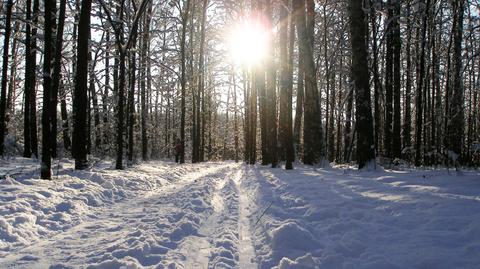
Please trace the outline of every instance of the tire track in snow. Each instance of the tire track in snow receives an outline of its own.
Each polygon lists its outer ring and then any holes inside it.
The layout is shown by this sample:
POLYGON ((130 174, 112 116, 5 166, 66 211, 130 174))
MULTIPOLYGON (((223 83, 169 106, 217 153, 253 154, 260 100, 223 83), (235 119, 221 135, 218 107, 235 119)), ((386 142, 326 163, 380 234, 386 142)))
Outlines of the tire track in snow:
POLYGON ((254 269, 259 268, 255 261, 255 252, 253 244, 252 237, 251 223, 249 217, 251 214, 250 210, 250 206, 251 202, 249 198, 248 193, 242 186, 242 175, 244 175, 240 169, 235 176, 235 184, 239 194, 239 219, 238 223, 239 237, 239 268, 249 268, 254 269))
POLYGON ((212 214, 202 223, 198 230, 198 236, 193 236, 186 238, 183 242, 179 252, 186 254, 184 263, 183 264, 184 268, 206 268, 210 269, 221 268, 241 268, 256 269, 258 266, 255 261, 255 253, 252 238, 251 223, 249 218, 251 201, 246 190, 242 186, 243 174, 241 165, 238 165, 221 180, 216 182, 215 190, 212 194, 211 203, 213 210, 212 214))
MULTIPOLYGON (((238 217, 238 193, 232 178, 235 172, 229 172, 220 180, 215 183, 215 189, 212 194, 210 203, 213 209, 212 213, 201 225, 198 230, 198 236, 193 236, 185 239, 179 251, 186 254, 185 259, 184 268, 236 268, 238 263, 238 233, 237 229, 238 217)), ((238 165, 233 170, 238 170, 238 165)))

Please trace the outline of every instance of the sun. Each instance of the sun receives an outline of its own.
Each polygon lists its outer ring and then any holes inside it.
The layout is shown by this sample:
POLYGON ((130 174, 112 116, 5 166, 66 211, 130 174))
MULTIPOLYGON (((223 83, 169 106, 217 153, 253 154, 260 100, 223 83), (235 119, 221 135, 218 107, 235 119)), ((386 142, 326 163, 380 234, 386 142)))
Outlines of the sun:
POLYGON ((227 40, 229 55, 234 62, 238 64, 250 66, 258 64, 266 57, 268 50, 268 45, 270 36, 270 32, 266 26, 259 20, 248 18, 239 21, 230 28, 227 36, 227 40))

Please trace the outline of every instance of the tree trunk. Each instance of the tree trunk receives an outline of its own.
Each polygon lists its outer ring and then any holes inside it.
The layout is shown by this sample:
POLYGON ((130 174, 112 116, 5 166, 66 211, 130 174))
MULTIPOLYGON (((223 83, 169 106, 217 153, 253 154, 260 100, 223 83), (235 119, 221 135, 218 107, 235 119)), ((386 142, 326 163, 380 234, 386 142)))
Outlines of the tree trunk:
POLYGON ((35 56, 34 41, 36 37, 33 33, 35 28, 35 25, 32 20, 31 7, 31 0, 26 0, 26 11, 25 56, 25 71, 24 94, 24 148, 23 157, 30 158, 32 154, 32 139, 31 120, 32 122, 31 114, 30 110, 36 110, 35 106, 31 107, 31 100, 35 93, 35 56))
POLYGON ((196 141, 197 160, 202 162, 204 158, 202 146, 203 136, 203 129, 204 121, 202 124, 202 120, 204 117, 204 112, 202 108, 204 103, 204 95, 205 73, 204 69, 205 61, 204 57, 205 39, 205 34, 207 10, 209 1, 207 0, 203 0, 200 39, 200 47, 198 63, 199 74, 198 79, 198 85, 197 108, 196 137, 195 135, 196 141), (202 105, 200 104, 202 99, 202 105))
MULTIPOLYGON (((6 107, 7 111, 6 115, 10 115, 6 119, 6 125, 7 127, 11 118, 15 116, 15 107, 14 100, 16 96, 15 91, 16 93, 16 77, 18 61, 17 62, 18 49, 17 42, 18 38, 15 38, 15 34, 19 33, 20 22, 17 20, 14 25, 13 34, 14 37, 12 41, 12 46, 10 56, 11 54, 11 63, 12 65, 10 69, 10 76, 8 86, 7 103, 6 107)), ((8 129, 7 132, 8 134, 8 129)))
POLYGON ((88 92, 88 48, 90 28, 90 22, 91 0, 82 0, 78 29, 77 52, 75 83, 73 103, 73 123, 72 152, 75 159, 75 169, 84 169, 88 166, 87 155, 87 136, 86 132, 87 124, 87 105, 88 100, 87 96, 88 92))
MULTIPOLYGON (((134 159, 134 141, 135 141, 134 137, 135 117, 135 106, 134 102, 135 94, 136 72, 136 52, 137 51, 133 50, 129 52, 129 85, 127 105, 128 115, 128 127, 127 125, 128 133, 128 143, 127 158, 130 164, 132 164, 134 159)), ((132 34, 134 35, 132 44, 136 47, 137 31, 134 29, 132 34)))
POLYGON ((385 76, 385 115, 384 138, 384 146, 385 150, 384 155, 389 158, 393 156, 392 153, 392 140, 393 132, 392 134, 393 111, 393 83, 394 85, 393 76, 393 54, 394 48, 393 35, 394 27, 395 15, 393 11, 392 0, 389 0, 387 8, 388 8, 388 17, 385 23, 386 25, 386 38, 385 69, 386 67, 385 76))
POLYGON ((400 0, 395 0, 394 5, 394 19, 392 23, 393 33, 392 41, 393 45, 393 111, 393 122, 392 145, 392 157, 397 158, 401 158, 401 117, 400 113, 401 109, 400 97, 401 85, 401 43, 400 26, 398 20, 401 15, 400 12, 400 0))
MULTIPOLYGON (((276 78, 276 67, 274 61, 274 45, 273 38, 270 38, 268 45, 269 50, 267 55, 265 67, 267 68, 266 73, 266 87, 267 109, 267 124, 268 134, 267 132, 268 140, 268 161, 271 165, 272 168, 276 168, 278 164, 277 147, 277 109, 276 78)), ((273 0, 266 1, 266 14, 269 26, 271 26, 272 16, 272 4, 273 0)))
POLYGON ((304 140, 304 146, 303 163, 312 165, 323 161, 325 155, 323 141, 323 133, 322 129, 320 105, 319 99, 314 61, 312 47, 309 41, 314 39, 311 35, 311 31, 307 32, 305 18, 305 0, 293 0, 293 9, 295 13, 295 24, 297 29, 297 33, 300 53, 299 57, 302 57, 303 66, 302 68, 305 75, 305 92, 304 115, 304 126, 303 130, 304 140))
MULTIPOLYGON (((280 118, 280 124, 279 135, 281 139, 282 149, 282 158, 286 160, 285 169, 289 170, 293 168, 293 161, 294 161, 292 129, 291 115, 292 111, 292 97, 290 83, 291 75, 288 60, 287 46, 288 40, 287 41, 288 23, 281 23, 279 31, 279 42, 280 64, 280 118)), ((280 21, 288 21, 288 10, 287 8, 288 2, 284 0, 280 8, 280 21)))
POLYGON ((465 0, 453 1, 454 18, 456 25, 454 32, 453 51, 453 75, 452 73, 453 81, 453 92, 451 102, 451 111, 449 119, 451 123, 450 128, 450 149, 455 155, 459 157, 458 161, 463 162, 463 158, 464 132, 464 92, 462 78, 463 65, 462 64, 462 50, 463 28, 464 8, 465 0))
POLYGON ((51 169, 51 151, 52 147, 51 118, 50 112, 52 108, 51 106, 52 90, 52 61, 54 54, 54 43, 53 32, 55 25, 55 0, 45 0, 44 27, 44 51, 43 74, 43 97, 42 120, 42 154, 41 177, 43 179, 51 179, 52 172, 51 169))
POLYGON ((425 71, 425 53, 426 33, 428 16, 430 7, 430 0, 427 0, 424 9, 422 29, 420 40, 421 44, 420 53, 420 62, 418 66, 418 74, 417 89, 415 101, 416 110, 415 133, 415 166, 420 166, 422 162, 422 154, 421 150, 422 140, 423 118, 423 90, 425 71))
POLYGON ((366 33, 365 24, 365 17, 361 0, 350 0, 350 34, 352 50, 352 74, 353 84, 355 91, 356 103, 356 119, 357 141, 357 159, 359 170, 373 162, 375 157, 373 139, 373 131, 370 98, 367 54, 365 38, 366 33))
POLYGON ((150 34, 149 36, 150 28, 152 4, 150 2, 148 11, 144 17, 144 29, 142 45, 141 66, 141 113, 141 119, 142 155, 142 160, 145 161, 148 159, 148 138, 147 133, 148 129, 147 122, 148 112, 148 108, 146 102, 146 83, 145 85, 146 76, 145 78, 148 59, 147 58, 147 54, 149 47, 148 45, 150 41, 150 34))
MULTIPOLYGON (((102 97, 102 103, 103 125, 103 141, 102 148, 104 152, 107 151, 107 153, 109 148, 108 146, 110 130, 109 123, 108 98, 110 86, 110 53, 108 48, 105 51, 105 84, 104 91, 102 97)), ((110 48, 110 33, 107 29, 106 34, 106 43, 109 49, 110 48)))
POLYGON ((186 110, 185 105, 186 83, 185 70, 186 69, 185 62, 185 45, 188 17, 189 17, 190 1, 191 0, 187 0, 184 9, 182 16, 182 29, 180 45, 181 61, 181 76, 180 80, 181 86, 181 107, 180 130, 180 138, 183 151, 180 154, 180 163, 185 163, 185 114, 186 110))
MULTIPOLYGON (((411 43, 412 35, 411 0, 407 1, 407 32, 406 56, 405 85, 405 91, 404 114, 403 137, 403 148, 409 152, 411 145, 411 106, 410 108, 411 100, 411 90, 412 86, 411 71, 412 67, 411 58, 411 43)), ((404 157, 410 158, 409 153, 404 157)))
POLYGON ((9 0, 6 4, 5 34, 3 40, 4 38, 3 57, 3 62, 1 84, 0 109, 0 155, 4 156, 4 144, 6 132, 6 120, 7 93, 7 89, 8 59, 8 55, 10 38, 11 30, 11 20, 13 5, 13 0, 9 0))
POLYGON ((373 60, 372 64, 374 89, 374 132, 375 136, 374 139, 376 154, 378 154, 380 149, 380 132, 381 120, 380 97, 381 84, 380 80, 378 66, 378 56, 379 52, 377 44, 377 29, 378 31, 377 21, 376 10, 372 1, 369 2, 371 7, 370 12, 371 12, 370 16, 372 33, 372 54, 373 60))
POLYGON ((61 76, 62 51, 63 45, 63 35, 65 18, 66 0, 61 0, 60 3, 59 15, 56 33, 54 56, 53 76, 52 87, 51 109, 50 114, 51 128, 52 152, 52 157, 55 158, 57 157, 57 145, 56 141, 57 131, 57 112, 58 96, 60 84, 61 76))

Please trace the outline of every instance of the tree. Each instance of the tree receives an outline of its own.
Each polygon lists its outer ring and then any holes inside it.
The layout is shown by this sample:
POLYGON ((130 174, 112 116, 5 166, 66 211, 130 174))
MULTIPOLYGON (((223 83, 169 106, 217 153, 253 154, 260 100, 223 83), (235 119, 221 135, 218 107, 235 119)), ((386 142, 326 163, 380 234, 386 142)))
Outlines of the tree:
POLYGON ((393 36, 393 32, 395 17, 393 10, 392 4, 392 0, 388 0, 388 17, 386 21, 386 42, 385 65, 385 116, 384 139, 385 155, 388 157, 392 157, 392 140, 393 132, 392 134, 393 111, 393 86, 394 82, 393 77, 394 68, 393 63, 393 55, 394 47, 393 36))
POLYGON ((453 74, 451 75, 453 79, 453 90, 450 115, 449 119, 451 123, 449 126, 449 131, 450 137, 449 148, 455 155, 460 157, 460 162, 462 159, 464 132, 464 92, 462 78, 463 67, 462 64, 462 50, 463 28, 464 7, 465 1, 463 0, 456 1, 453 1, 454 21, 455 19, 454 28, 454 33, 453 42, 454 46, 453 57, 453 74))
POLYGON ((51 103, 53 93, 52 76, 52 61, 54 57, 54 43, 53 32, 55 25, 55 0, 45 0, 44 27, 44 51, 43 74, 43 97, 42 120, 42 154, 41 177, 43 179, 51 179, 51 173, 52 137, 53 134, 51 133, 52 127, 51 116, 50 112, 52 108, 51 103))
POLYGON ((75 83, 73 103, 73 135, 72 139, 73 145, 72 150, 72 154, 75 159, 75 169, 84 169, 88 166, 87 153, 87 136, 86 131, 87 117, 87 110, 88 100, 87 96, 88 90, 88 60, 90 24, 91 0, 82 0, 78 30, 77 46, 75 83))
POLYGON ((147 95, 146 90, 147 70, 149 62, 148 58, 148 54, 150 39, 150 29, 152 9, 152 3, 150 2, 148 9, 144 16, 143 31, 143 35, 141 55, 141 117, 141 121, 142 153, 142 160, 146 161, 148 158, 148 135, 147 137, 148 128, 147 124, 148 116, 147 95))
MULTIPOLYGON (((268 41, 268 53, 265 61, 266 73, 266 96, 267 100, 266 104, 267 108, 266 109, 267 117, 266 124, 268 140, 267 150, 268 154, 268 163, 271 163, 271 167, 273 168, 277 167, 278 163, 277 146, 277 132, 278 128, 277 123, 277 105, 276 82, 276 67, 274 61, 274 41, 271 35, 268 41)), ((266 1, 266 7, 267 27, 270 28, 272 24, 272 4, 273 0, 266 1)))
MULTIPOLYGON (((132 25, 125 43, 123 28, 123 13, 120 12, 120 23, 113 19, 113 16, 104 2, 100 0, 100 3, 107 16, 107 18, 115 33, 115 43, 117 47, 118 55, 118 66, 119 64, 118 76, 115 75, 118 79, 117 94, 118 92, 117 105, 117 122, 116 151, 116 169, 123 169, 123 143, 124 121, 124 109, 125 87, 126 57, 133 43, 140 18, 145 10, 149 0, 143 0, 136 10, 132 25)), ((123 11, 124 1, 122 1, 120 6, 117 6, 119 11, 123 11)))
POLYGON ((57 127, 57 110, 59 87, 60 87, 62 60, 63 36, 64 24, 65 20, 66 0, 61 0, 60 3, 58 22, 56 29, 55 47, 54 54, 53 76, 52 81, 52 94, 50 110, 51 132, 53 136, 51 147, 52 156, 53 158, 57 157, 57 145, 56 141, 57 127))
POLYGON ((397 158, 401 158, 401 115, 400 113, 401 109, 400 105, 401 77, 401 42, 400 25, 398 21, 400 16, 400 0, 396 0, 393 4, 393 18, 392 26, 393 60, 393 119, 392 142, 392 157, 397 158))
MULTIPOLYGON (((184 9, 181 13, 182 14, 181 19, 182 28, 180 45, 181 61, 181 76, 180 80, 181 86, 181 106, 180 129, 180 138, 182 149, 185 149, 185 114, 186 110, 185 106, 186 84, 186 78, 185 73, 186 69, 185 62, 186 57, 185 56, 185 50, 186 36, 188 17, 189 19, 190 0, 187 0, 184 9)), ((180 157, 180 163, 185 163, 185 150, 182 150, 180 157)))
POLYGON ((6 122, 7 93, 7 89, 8 59, 8 55, 10 38, 11 30, 11 20, 13 5, 13 0, 9 0, 6 2, 6 6, 5 33, 4 37, 3 58, 3 62, 1 82, 0 110, 0 155, 4 155, 4 146, 6 130, 7 129, 6 122))
POLYGON ((305 89, 304 112, 304 129, 303 127, 304 144, 303 163, 312 165, 323 161, 325 156, 323 141, 323 133, 322 128, 319 98, 316 79, 315 68, 313 57, 313 49, 309 40, 313 39, 311 31, 307 32, 305 10, 305 0, 293 0, 293 9, 295 13, 295 24, 297 31, 299 51, 300 53, 299 57, 302 57, 302 67, 305 77, 305 81, 304 85, 305 89))
POLYGON ((420 39, 420 61, 417 68, 418 68, 417 72, 418 76, 417 85, 417 89, 415 99, 416 112, 415 123, 415 165, 419 167, 422 162, 422 154, 421 149, 422 139, 423 117, 423 90, 425 75, 425 56, 426 34, 427 25, 428 17, 430 6, 430 0, 427 0, 424 8, 423 21, 420 39))
POLYGON ((369 83, 366 43, 365 40, 366 33, 365 24, 365 17, 362 4, 363 0, 350 0, 349 12, 350 18, 350 34, 352 50, 352 78, 355 91, 356 120, 357 140, 357 161, 359 169, 365 168, 370 162, 374 162, 375 157, 373 139, 373 132, 369 83))
POLYGON ((291 74, 288 73, 292 71, 289 67, 287 51, 287 40, 288 24, 286 23, 288 20, 288 12, 287 8, 288 2, 284 0, 280 8, 280 22, 281 20, 279 32, 280 37, 279 41, 280 61, 280 123, 279 136, 281 137, 282 151, 283 158, 286 160, 285 169, 289 170, 293 169, 294 153, 293 143, 292 128, 292 91, 290 86, 291 84, 291 74))

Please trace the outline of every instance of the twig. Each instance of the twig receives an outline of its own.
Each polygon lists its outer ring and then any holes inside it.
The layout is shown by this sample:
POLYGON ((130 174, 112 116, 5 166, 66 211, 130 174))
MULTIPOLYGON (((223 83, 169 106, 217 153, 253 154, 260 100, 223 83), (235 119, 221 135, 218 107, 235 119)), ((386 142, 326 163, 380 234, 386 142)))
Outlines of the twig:
POLYGON ((254 230, 255 229, 257 225, 260 220, 271 206, 272 206, 273 202, 274 201, 270 202, 270 203, 262 213, 257 220, 254 226, 254 230))

